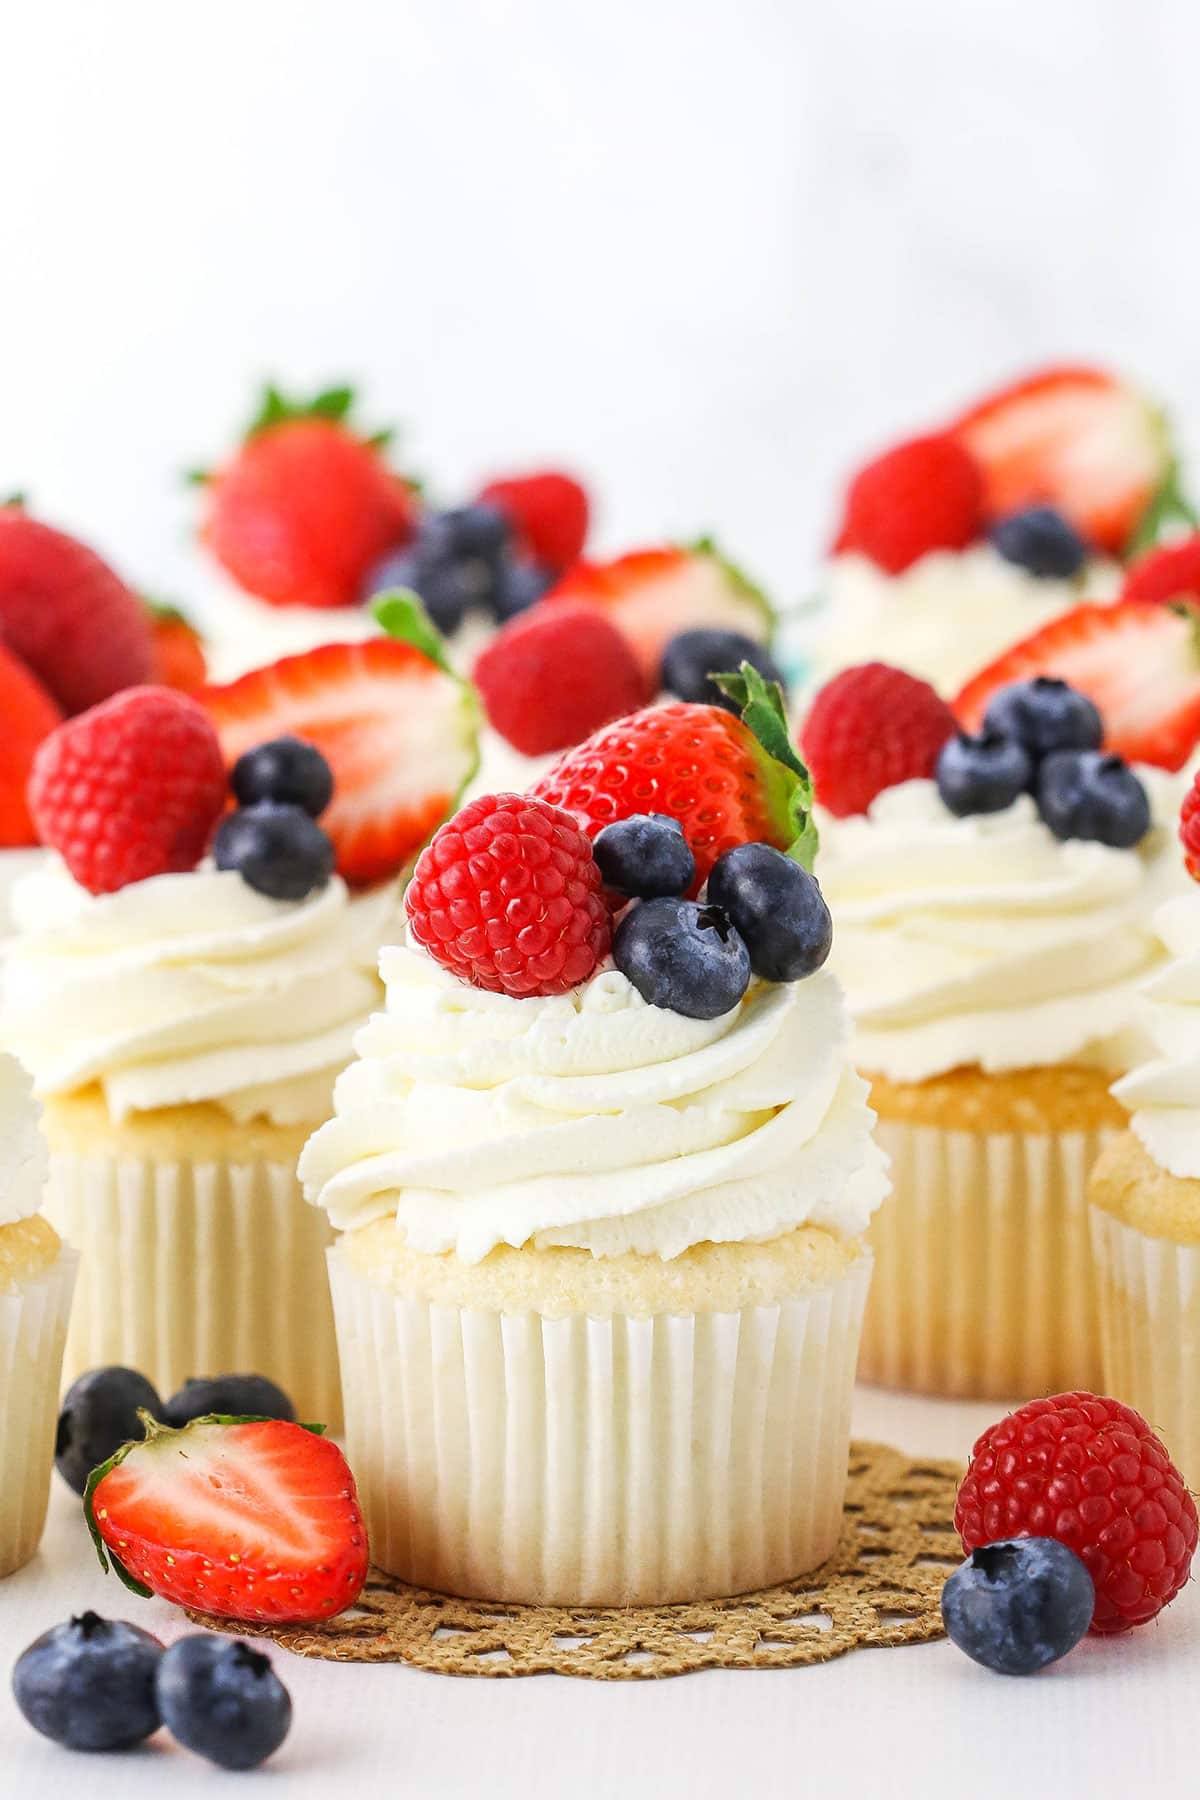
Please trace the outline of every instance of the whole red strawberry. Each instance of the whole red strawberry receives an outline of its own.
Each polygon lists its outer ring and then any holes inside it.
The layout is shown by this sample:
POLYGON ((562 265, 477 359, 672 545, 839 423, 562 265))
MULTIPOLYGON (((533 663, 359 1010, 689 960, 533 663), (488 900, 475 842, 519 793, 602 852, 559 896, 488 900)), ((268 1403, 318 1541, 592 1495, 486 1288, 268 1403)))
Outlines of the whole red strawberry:
POLYGON ((1198 1534, 1197 1508, 1179 1472, 1142 1417, 1121 1402, 1082 1391, 1030 1402, 985 1432, 977 1441, 958 1495, 955 1523, 968 1554, 983 1545, 1016 1536, 1054 1537, 1081 1556, 1096 1586, 1095 1633, 1119 1633, 1150 1621, 1173 1599, 1187 1581, 1198 1534))
POLYGON ((0 644, 0 716, 3 720, 3 730, 0 734, 0 848, 34 845, 38 839, 28 810, 27 787, 37 748, 62 721, 62 712, 43 686, 18 658, 0 644))
POLYGON ((1185 862, 1188 872, 1194 880, 1200 882, 1200 774, 1198 774, 1183 801, 1180 820, 1180 837, 1185 853, 1185 862))
POLYGON ((200 693, 207 680, 207 663, 203 640, 193 624, 176 608, 166 604, 148 603, 153 635, 154 677, 156 683, 193 694, 200 693))
POLYGON ((569 816, 541 800, 503 793, 479 797, 439 829, 419 859, 404 899, 412 934, 437 962, 476 987, 517 997, 558 995, 584 982, 605 959, 611 946, 611 919, 591 845, 569 816))
POLYGON ((477 659, 472 675, 494 728, 520 752, 532 756, 561 750, 576 743, 604 723, 636 708, 643 698, 643 679, 639 664, 626 638, 603 614, 585 606, 535 606, 500 630, 477 659))
POLYGON ((0 637, 28 666, 67 714, 83 711, 123 688, 153 680, 151 629, 140 601, 98 555, 77 540, 31 518, 20 506, 0 505, 0 637))
POLYGON ((929 683, 878 661, 844 670, 818 692, 801 733, 802 751, 811 770, 816 800, 837 817, 864 813, 881 791, 906 781, 932 776, 940 750, 957 729, 954 714, 929 683))
POLYGON ((500 508, 510 520, 518 547, 543 567, 558 575, 582 555, 588 533, 590 508, 586 490, 575 478, 557 471, 543 471, 523 476, 500 478, 489 482, 477 497, 500 508))
POLYGON ((408 541, 416 526, 416 507, 409 487, 386 466, 381 442, 356 435, 347 422, 353 396, 349 389, 330 390, 307 406, 291 404, 270 388, 261 413, 230 462, 203 479, 208 503, 201 537, 240 587, 268 603, 321 608, 355 604, 367 572, 385 551, 408 541))
POLYGON ((228 799, 225 766, 216 732, 206 712, 192 698, 163 687, 140 687, 127 690, 57 728, 37 749, 29 785, 29 806, 40 841, 60 853, 74 878, 93 894, 106 894, 155 875, 195 868, 228 799))
POLYGON ((911 439, 869 463, 854 477, 848 488, 843 519, 833 546, 837 552, 859 552, 893 575, 901 573, 922 556, 936 550, 961 550, 981 535, 984 526, 982 474, 972 454, 949 435, 937 434, 911 439))
POLYGON ((1128 569, 1121 595, 1121 599, 1164 602, 1182 599, 1200 602, 1200 532, 1178 541, 1151 550, 1133 562, 1128 569))

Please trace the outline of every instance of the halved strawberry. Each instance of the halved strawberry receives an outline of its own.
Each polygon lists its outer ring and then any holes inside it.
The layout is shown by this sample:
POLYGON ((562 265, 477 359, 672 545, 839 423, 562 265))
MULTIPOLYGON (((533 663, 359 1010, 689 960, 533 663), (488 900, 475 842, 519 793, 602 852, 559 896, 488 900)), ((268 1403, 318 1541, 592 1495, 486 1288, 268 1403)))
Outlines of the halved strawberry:
POLYGON ((412 597, 392 595, 378 602, 376 614, 394 634, 355 644, 328 644, 248 673, 229 684, 207 688, 201 698, 213 718, 229 766, 245 751, 276 736, 295 735, 315 744, 325 756, 334 774, 334 798, 320 822, 335 844, 338 871, 351 885, 370 885, 394 875, 408 863, 440 823, 454 811, 459 795, 477 768, 478 702, 471 688, 452 673, 441 657, 440 642, 412 597))
POLYGON ((1157 492, 1172 474, 1172 453, 1162 417, 1139 393, 1110 373, 1086 366, 1059 366, 1038 371, 999 390, 968 411, 951 428, 974 454, 984 473, 986 509, 992 518, 1042 501, 1055 506, 1096 547, 1117 555, 1127 549, 1157 492))
POLYGON ((991 697, 1002 687, 1043 674, 1058 677, 1092 698, 1104 720, 1104 745, 1132 762, 1151 763, 1174 771, 1182 767, 1200 740, 1200 607, 1189 604, 1170 606, 1151 601, 1123 601, 1113 604, 1084 604, 1050 622, 1004 654, 965 686, 953 706, 964 730, 978 730, 991 697))
POLYGON ((143 1413, 144 1440, 128 1443, 91 1475, 85 1495, 85 1514, 103 1567, 111 1567, 131 1590, 222 1617, 242 1620, 311 1621, 329 1618, 355 1604, 368 1571, 368 1542, 352 1474, 340 1449, 316 1429, 280 1420, 238 1420, 210 1415, 174 1431, 143 1413))
POLYGON ((27 790, 36 752, 40 744, 61 724, 63 715, 56 701, 20 658, 0 643, 0 698, 4 727, 0 740, 0 847, 32 846, 38 841, 28 807, 27 790))
POLYGON ((722 626, 766 643, 773 627, 773 614, 765 595, 739 570, 719 554, 711 540, 704 539, 692 546, 664 546, 628 552, 605 563, 580 561, 544 596, 543 605, 567 601, 586 603, 606 612, 631 643, 645 676, 647 699, 658 693, 663 652, 668 642, 685 629, 722 626))

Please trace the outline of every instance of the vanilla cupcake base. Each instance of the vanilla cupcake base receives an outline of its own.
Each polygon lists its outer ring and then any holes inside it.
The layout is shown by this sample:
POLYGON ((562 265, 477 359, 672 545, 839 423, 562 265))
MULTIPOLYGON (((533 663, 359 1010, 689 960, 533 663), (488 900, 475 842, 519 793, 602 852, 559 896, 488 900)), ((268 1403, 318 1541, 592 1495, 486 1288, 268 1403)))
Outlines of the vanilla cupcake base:
POLYGON ((806 1228, 768 1245, 703 1245, 666 1264, 638 1256, 598 1260, 578 1251, 498 1250, 478 1266, 407 1252, 390 1221, 342 1239, 329 1258, 343 1375, 348 1448, 377 1564, 415 1585, 476 1598, 547 1604, 615 1605, 669 1603, 748 1591, 805 1572, 828 1558, 840 1536, 855 1362, 871 1262, 863 1248, 806 1228))
MULTIPOLYGON (((44 1528, 53 1466, 63 1355, 78 1259, 73 1251, 51 1244, 46 1262, 40 1252, 30 1273, 14 1272, 12 1282, 0 1285, 0 1513, 0 1578, 27 1564, 37 1550, 44 1528)), ((4 1273, 6 1236, 23 1227, 0 1227, 0 1274, 4 1273)), ((42 1220, 29 1222, 45 1228, 42 1220)))
POLYGON ((279 1384, 293 1401, 298 1418, 340 1429, 341 1409, 336 1343, 324 1260, 332 1235, 323 1214, 304 1203, 294 1166, 308 1129, 238 1124, 212 1106, 171 1109, 114 1125, 98 1094, 49 1101, 44 1122, 52 1150, 46 1215, 83 1257, 66 1353, 66 1380, 97 1366, 124 1364, 143 1371, 165 1398, 190 1377, 234 1372, 263 1374, 279 1384))

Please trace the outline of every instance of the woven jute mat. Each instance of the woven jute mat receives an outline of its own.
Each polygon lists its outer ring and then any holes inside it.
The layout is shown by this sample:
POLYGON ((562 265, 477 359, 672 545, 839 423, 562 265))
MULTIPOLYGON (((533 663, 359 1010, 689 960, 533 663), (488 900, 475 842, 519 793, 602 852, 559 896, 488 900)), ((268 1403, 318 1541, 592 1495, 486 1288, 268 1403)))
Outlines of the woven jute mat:
POLYGON ((836 1555, 820 1569, 786 1584, 735 1598, 684 1605, 606 1609, 521 1606, 463 1600, 413 1588, 374 1568, 357 1608, 322 1626, 243 1625, 193 1612, 193 1621, 212 1629, 265 1638, 299 1655, 346 1662, 399 1662, 445 1674, 499 1677, 552 1673, 608 1680, 657 1678, 713 1668, 781 1668, 828 1662, 853 1650, 927 1642, 942 1635, 940 1596, 947 1575, 963 1556, 952 1522, 959 1468, 954 1463, 912 1459, 887 1446, 859 1442, 851 1445, 845 1531, 836 1555))

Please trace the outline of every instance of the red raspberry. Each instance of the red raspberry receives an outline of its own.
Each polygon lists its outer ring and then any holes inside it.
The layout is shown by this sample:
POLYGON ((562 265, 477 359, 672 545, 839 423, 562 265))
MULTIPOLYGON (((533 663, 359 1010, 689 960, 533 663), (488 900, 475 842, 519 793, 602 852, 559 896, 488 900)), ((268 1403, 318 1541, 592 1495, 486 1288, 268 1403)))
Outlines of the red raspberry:
POLYGON ((1181 811, 1179 833, 1185 852, 1185 862, 1188 872, 1194 880, 1200 882, 1200 774, 1198 774, 1184 800, 1181 811))
POLYGON ((228 800, 225 767, 215 728, 203 709, 190 697, 163 687, 130 688, 57 728, 38 748, 29 784, 29 808, 42 843, 59 851, 75 879, 93 894, 109 893, 155 875, 194 869, 228 800))
POLYGON ((1197 1506, 1165 1449, 1138 1412, 1115 1400, 1077 1391, 1031 1402, 986 1431, 977 1442, 958 1495, 955 1523, 968 1553, 983 1545, 1016 1536, 1053 1537, 1077 1553, 1090 1571, 1097 1592, 1092 1632, 1119 1633, 1152 1620, 1186 1583, 1198 1535, 1197 1506))
POLYGON ((611 945, 611 918, 601 891, 601 878, 589 841, 568 814, 542 800, 502 793, 477 798, 439 829, 420 857, 406 893, 406 908, 414 937, 445 968, 477 987, 518 997, 560 995, 586 980, 607 956, 611 945))
POLYGON ((1182 598, 1200 599, 1200 532, 1177 542, 1153 549, 1130 564, 1121 594, 1121 599, 1167 602, 1182 598))
POLYGON ((939 752, 956 730, 955 716, 929 683, 877 661, 843 671, 818 692, 801 733, 803 753, 813 778, 816 799, 832 814, 841 817, 865 812, 880 791, 912 779, 927 778, 933 775, 939 752))
POLYGON ((482 489, 478 497, 497 506, 508 515, 519 547, 537 562, 558 575, 581 556, 589 527, 589 504, 586 491, 576 479, 558 472, 546 471, 525 476, 494 480, 482 489))
POLYGON ((610 721, 639 707, 643 697, 643 678, 636 656, 623 634, 602 614, 584 605, 536 606, 501 629, 477 659, 473 674, 493 727, 522 753, 532 756, 566 749, 610 721))
POLYGON ((860 551, 889 573, 899 574, 929 551, 962 549, 983 533, 984 482, 981 470, 971 453, 957 440, 944 434, 911 439, 865 466, 849 483, 843 520, 834 545, 836 551, 860 551))

